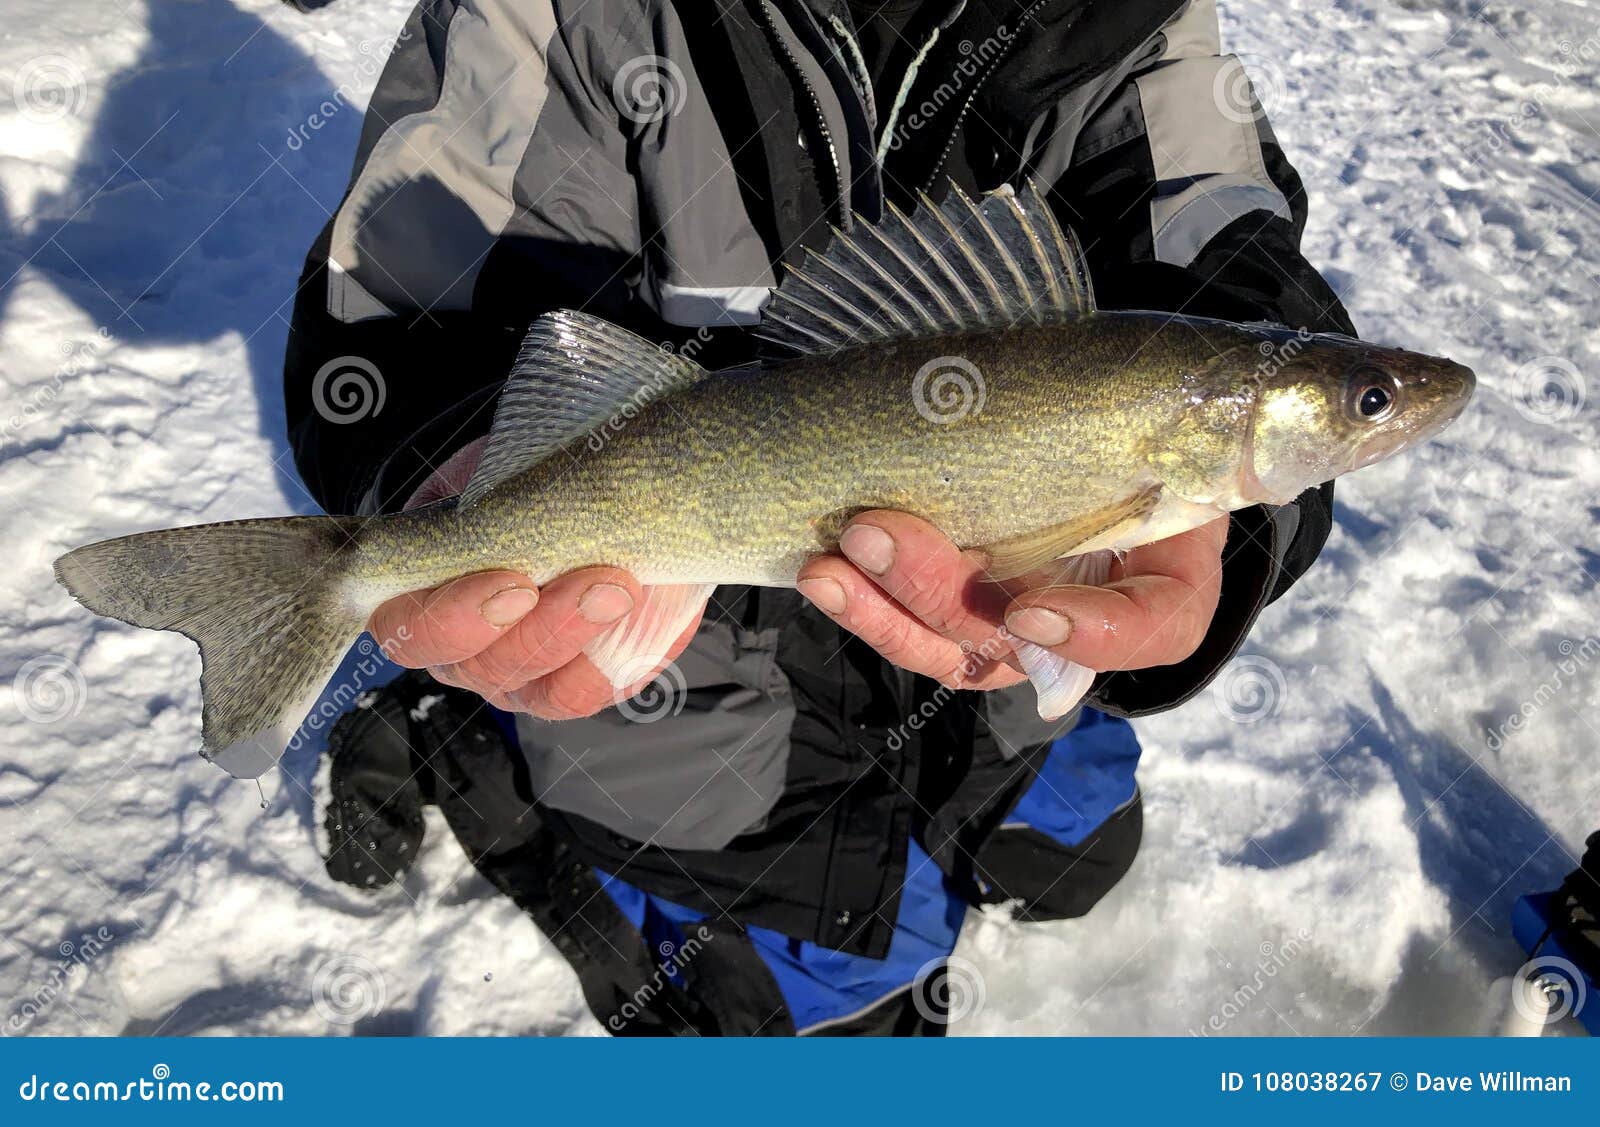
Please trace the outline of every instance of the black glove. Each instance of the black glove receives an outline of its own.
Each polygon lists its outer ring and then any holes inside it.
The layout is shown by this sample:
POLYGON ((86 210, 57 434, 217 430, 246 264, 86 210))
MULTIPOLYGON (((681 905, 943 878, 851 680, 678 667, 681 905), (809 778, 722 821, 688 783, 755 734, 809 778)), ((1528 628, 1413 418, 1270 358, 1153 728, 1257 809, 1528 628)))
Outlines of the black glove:
POLYGON ((361 705, 339 718, 330 734, 330 797, 323 814, 328 843, 324 864, 331 878, 359 888, 377 889, 391 884, 411 866, 423 841, 423 806, 439 805, 476 864, 486 852, 508 848, 525 837, 520 831, 533 806, 521 757, 514 754, 491 712, 475 694, 441 685, 422 671, 408 671, 364 699, 361 705))
POLYGON ((1551 914, 1551 931, 1573 957, 1585 963, 1585 969, 1593 976, 1600 976, 1600 830, 1587 838, 1585 853, 1578 868, 1567 876, 1557 891, 1551 914))

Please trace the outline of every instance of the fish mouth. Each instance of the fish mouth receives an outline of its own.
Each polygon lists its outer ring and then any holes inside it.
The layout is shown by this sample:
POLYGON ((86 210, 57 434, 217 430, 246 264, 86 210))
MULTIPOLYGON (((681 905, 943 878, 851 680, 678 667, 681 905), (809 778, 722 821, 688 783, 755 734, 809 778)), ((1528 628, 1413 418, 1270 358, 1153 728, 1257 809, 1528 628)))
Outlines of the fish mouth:
POLYGON ((1467 366, 1451 361, 1441 361, 1445 366, 1442 380, 1450 390, 1448 397, 1442 397, 1444 404, 1429 425, 1432 429, 1428 433, 1435 433, 1461 416, 1475 395, 1477 381, 1475 372, 1467 366))
POLYGON ((1380 436, 1362 445, 1348 473, 1362 469, 1387 459, 1406 447, 1414 445, 1430 437, 1432 433, 1424 429, 1412 432, 1395 432, 1380 436))
POLYGON ((1415 426, 1378 435, 1361 445, 1352 469, 1362 469, 1406 449, 1420 445, 1441 433, 1463 414, 1473 398, 1476 385, 1476 375, 1469 367, 1446 361, 1445 378, 1457 384, 1449 394, 1440 396, 1429 413, 1415 426))
POLYGON ((1463 365, 1452 364, 1452 373, 1461 382, 1456 402, 1441 418, 1439 424, 1440 429, 1450 424, 1461 416, 1474 398, 1477 380, 1473 370, 1463 365))

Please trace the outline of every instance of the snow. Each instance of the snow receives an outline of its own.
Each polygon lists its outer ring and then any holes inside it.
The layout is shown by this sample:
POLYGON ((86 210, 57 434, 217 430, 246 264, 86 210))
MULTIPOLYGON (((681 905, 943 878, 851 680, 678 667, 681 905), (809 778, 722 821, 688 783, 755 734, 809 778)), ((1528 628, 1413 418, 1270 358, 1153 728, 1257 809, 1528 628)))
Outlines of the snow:
MULTIPOLYGON (((1599 595, 1600 451, 1587 379, 1600 368, 1600 92, 1600 7, 1556 0, 1519 4, 1254 0, 1224 6, 1224 36, 1244 58, 1313 202, 1306 242, 1368 337, 1452 356, 1480 373, 1479 404, 1438 442, 1345 480, 1334 535, 1316 568, 1266 616, 1215 692, 1138 726, 1145 743, 1146 846, 1129 877, 1086 920, 1022 926, 996 910, 972 915, 957 952, 972 995, 957 1033, 1387 1033, 1487 1031, 1497 982, 1523 961, 1507 930, 1514 897, 1557 882, 1600 819, 1599 595)), ((259 795, 198 760, 198 658, 188 641, 89 618, 52 582, 49 561, 71 546, 143 528, 313 509, 287 461, 278 384, 288 305, 305 248, 344 188, 365 99, 409 6, 402 0, 345 0, 307 17, 273 0, 166 0, 110 6, 83 0, 14 0, 1 55, 0 203, 0 490, 11 563, 0 575, 0 710, 0 1031, 39 1033, 595 1033, 570 970, 530 922, 479 878, 434 812, 416 868, 376 897, 330 882, 319 865, 316 749, 297 752, 259 795)), ((381 674, 346 667, 359 691, 381 674)))

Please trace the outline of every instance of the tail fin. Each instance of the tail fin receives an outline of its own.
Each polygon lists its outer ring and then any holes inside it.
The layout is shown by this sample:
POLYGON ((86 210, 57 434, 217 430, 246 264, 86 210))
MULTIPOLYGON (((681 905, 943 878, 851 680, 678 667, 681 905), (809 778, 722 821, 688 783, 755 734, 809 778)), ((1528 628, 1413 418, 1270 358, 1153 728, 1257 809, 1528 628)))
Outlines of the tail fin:
POLYGON ((202 658, 203 755, 238 778, 254 778, 272 768, 365 623, 366 610, 347 603, 341 591, 354 522, 330 517, 294 517, 230 522, 149 532, 88 545, 55 561, 56 578, 89 610, 142 627, 182 632, 199 644, 202 658))

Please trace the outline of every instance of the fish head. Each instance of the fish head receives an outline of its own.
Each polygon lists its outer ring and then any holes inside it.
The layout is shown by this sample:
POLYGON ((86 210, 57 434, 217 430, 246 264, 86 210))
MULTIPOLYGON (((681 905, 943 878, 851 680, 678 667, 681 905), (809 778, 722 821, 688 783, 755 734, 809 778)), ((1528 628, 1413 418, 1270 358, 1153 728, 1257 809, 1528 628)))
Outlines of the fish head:
POLYGON ((1374 345, 1343 336, 1284 333, 1276 341, 1281 361, 1261 368, 1248 447, 1246 492, 1267 503, 1286 503, 1304 490, 1355 469, 1370 465, 1434 436, 1464 412, 1477 383, 1472 369, 1447 359, 1374 345))

